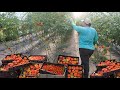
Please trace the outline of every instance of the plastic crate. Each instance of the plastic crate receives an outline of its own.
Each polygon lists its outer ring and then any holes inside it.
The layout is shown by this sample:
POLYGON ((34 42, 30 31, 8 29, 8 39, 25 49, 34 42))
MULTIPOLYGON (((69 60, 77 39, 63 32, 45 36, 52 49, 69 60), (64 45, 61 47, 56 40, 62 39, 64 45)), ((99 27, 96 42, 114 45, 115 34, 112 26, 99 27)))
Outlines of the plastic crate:
POLYGON ((46 58, 42 60, 29 60, 29 62, 41 63, 46 62, 47 62, 47 55, 31 55, 27 58, 29 59, 29 57, 34 56, 44 56, 46 58))
MULTIPOLYGON (((110 59, 112 60, 107 60, 111 62, 116 62, 116 60, 114 59, 110 59)), ((108 65, 98 66, 99 63, 95 66, 100 67, 106 67, 108 65)), ((106 61, 101 61, 104 62, 106 61)), ((101 63, 101 62, 100 61, 100 63, 101 63)))
MULTIPOLYGON (((22 71, 20 75, 21 76, 23 76, 24 69, 25 71, 25 69, 30 67, 30 65, 38 64, 42 64, 43 63, 38 63, 32 62, 32 63, 23 69, 23 72, 22 71)), ((39 74, 35 76, 31 75, 27 75, 26 78, 35 78, 39 77, 40 73, 39 71, 39 74)))
POLYGON ((82 73, 82 77, 80 78, 83 78, 84 77, 83 72, 84 67, 82 66, 84 65, 74 65, 68 64, 67 69, 66 67, 66 71, 65 78, 68 78, 68 73, 69 75, 68 68, 70 66, 77 66, 82 68, 82 70, 80 70, 78 71, 82 73))
POLYGON ((77 60, 76 59, 77 63, 75 64, 73 64, 70 62, 69 61, 65 64, 63 65, 67 66, 68 64, 77 65, 79 64, 79 57, 71 56, 59 55, 58 58, 58 63, 60 64, 64 64, 59 62, 61 61, 60 58, 61 56, 65 58, 65 59, 69 57, 72 58, 76 58, 77 60))
MULTIPOLYGON (((91 76, 90 74, 90 78, 115 78, 115 72, 119 72, 120 70, 116 70, 114 71, 103 73, 103 75, 101 76, 91 76)), ((97 73, 98 71, 97 70, 93 73, 97 73)))
POLYGON ((58 64, 46 62, 44 62, 40 70, 40 74, 48 74, 61 76, 65 76, 65 72, 66 72, 65 66, 62 64, 58 64), (63 75, 59 75, 45 70, 43 68, 44 65, 52 65, 59 66, 63 68, 63 75))
POLYGON ((13 71, 14 72, 8 71, 0 71, 0 78, 18 78, 18 76, 17 72, 13 71))
POLYGON ((89 78, 105 78, 104 75, 100 76, 92 76, 92 74, 99 72, 97 70, 89 76, 91 77, 89 78))
POLYGON ((106 78, 103 76, 90 76, 90 78, 106 78))
POLYGON ((109 77, 109 76, 114 74, 115 73, 120 72, 120 69, 112 71, 104 73, 103 72, 104 77, 109 77))
POLYGON ((97 70, 95 71, 98 71, 103 70, 101 69, 108 67, 106 66, 96 66, 97 70))
POLYGON ((13 62, 13 60, 0 60, 2 61, 2 65, 7 65, 9 63, 13 62))
MULTIPOLYGON (((98 66, 98 64, 96 65, 97 71, 102 70, 102 69, 107 67, 109 65, 98 66)), ((116 62, 116 60, 114 59, 112 60, 108 60, 111 62, 116 62)), ((106 61, 101 61, 104 62, 106 61)))
POLYGON ((25 67, 29 65, 31 65, 31 63, 26 63, 28 64, 25 64, 17 66, 10 68, 8 69, 11 71, 18 70, 25 67))
MULTIPOLYGON (((6 55, 6 57, 2 59, 5 61, 9 61, 10 60, 6 60, 4 59, 8 56, 12 56, 10 55, 6 55)), ((22 57, 24 56, 20 53, 16 54, 13 55, 20 55, 22 57)))

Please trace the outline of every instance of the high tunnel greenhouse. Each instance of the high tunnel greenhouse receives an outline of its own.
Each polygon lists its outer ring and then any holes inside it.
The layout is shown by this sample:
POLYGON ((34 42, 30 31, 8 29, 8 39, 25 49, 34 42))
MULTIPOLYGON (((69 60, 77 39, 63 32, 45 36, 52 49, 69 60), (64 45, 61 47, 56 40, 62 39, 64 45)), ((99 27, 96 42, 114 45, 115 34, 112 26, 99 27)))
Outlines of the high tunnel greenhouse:
POLYGON ((94 46, 95 48, 94 52, 90 58, 89 61, 89 74, 88 78, 119 78, 120 76, 120 62, 119 64, 120 58, 120 29, 120 13, 118 12, 1 12, 0 15, 0 78, 85 78, 84 75, 86 68, 83 64, 81 56, 80 58, 79 48, 80 48, 79 44, 79 40, 82 35, 75 30, 73 28, 71 19, 78 27, 83 27, 82 19, 83 20, 84 20, 88 17, 91 21, 91 27, 95 28, 95 29, 98 34, 98 38, 99 37, 97 42, 94 46))

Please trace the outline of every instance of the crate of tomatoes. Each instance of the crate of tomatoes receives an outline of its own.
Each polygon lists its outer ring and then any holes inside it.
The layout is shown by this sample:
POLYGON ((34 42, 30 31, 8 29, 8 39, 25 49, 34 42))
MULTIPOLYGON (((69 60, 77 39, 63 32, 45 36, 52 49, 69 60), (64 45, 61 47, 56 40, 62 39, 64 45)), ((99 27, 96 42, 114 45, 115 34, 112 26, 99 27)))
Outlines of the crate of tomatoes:
POLYGON ((41 62, 39 63, 43 62, 46 62, 47 60, 47 55, 32 55, 28 57, 28 58, 30 62, 34 62, 38 63, 41 62))
POLYGON ((116 62, 116 60, 114 59, 112 60, 108 60, 102 61, 95 66, 100 66, 98 67, 102 66, 106 66, 114 62, 116 62))
POLYGON ((4 59, 3 57, 2 64, 5 65, 12 62, 18 58, 23 56, 21 55, 23 54, 10 54, 12 55, 6 55, 6 57, 4 59))
POLYGON ((61 76, 65 76, 65 72, 66 70, 64 65, 62 64, 48 63, 50 62, 44 62, 40 70, 40 73, 43 74, 48 74, 61 76))
POLYGON ((7 55, 6 56, 3 60, 12 60, 18 57, 22 57, 22 54, 20 52, 19 54, 15 54, 7 55))
POLYGON ((110 78, 114 76, 115 73, 120 72, 120 63, 118 62, 114 62, 110 64, 106 67, 101 69, 102 70, 97 71, 90 76, 92 77, 96 77, 94 78, 99 77, 110 78))
POLYGON ((108 77, 110 75, 120 72, 120 62, 115 62, 117 63, 113 63, 108 66, 107 67, 102 69, 102 71, 104 71, 103 75, 106 77, 108 77))
POLYGON ((41 68, 42 64, 43 63, 30 63, 32 64, 28 66, 26 67, 25 67, 23 71, 19 77, 20 78, 35 78, 39 77, 40 73, 39 72, 41 68))
POLYGON ((68 65, 67 68, 65 76, 67 78, 83 78, 83 66, 81 65, 68 65))
POLYGON ((7 64, 2 66, 2 69, 6 71, 7 70, 13 71, 18 70, 30 64, 28 59, 26 58, 28 57, 23 57, 23 58, 19 56, 20 57, 15 58, 13 62, 7 64))
POLYGON ((69 64, 74 65, 78 65, 79 63, 79 57, 70 56, 60 55, 58 57, 58 63, 60 64, 64 64, 66 66, 69 64))
POLYGON ((115 78, 115 73, 109 73, 109 74, 105 76, 103 72, 102 71, 98 71, 93 73, 90 75, 90 78, 115 78))

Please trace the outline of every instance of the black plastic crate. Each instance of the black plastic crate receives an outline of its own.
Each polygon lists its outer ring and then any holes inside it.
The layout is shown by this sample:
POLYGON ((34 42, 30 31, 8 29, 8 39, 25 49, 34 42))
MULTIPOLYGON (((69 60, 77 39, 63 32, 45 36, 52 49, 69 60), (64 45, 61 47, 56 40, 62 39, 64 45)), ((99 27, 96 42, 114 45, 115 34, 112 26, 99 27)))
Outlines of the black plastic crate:
POLYGON ((98 71, 103 70, 101 69, 108 67, 106 66, 96 66, 97 70, 95 71, 98 71))
POLYGON ((47 55, 31 55, 27 58, 29 59, 29 57, 34 56, 44 56, 46 58, 42 60, 29 60, 29 62, 33 62, 38 63, 47 62, 47 55))
POLYGON ((105 76, 104 75, 100 76, 92 76, 92 74, 99 72, 97 71, 101 71, 101 70, 97 70, 91 74, 90 77, 91 78, 105 78, 105 76))
POLYGON ((32 64, 30 65, 37 64, 43 64, 43 62, 28 62, 32 64))
MULTIPOLYGON (((97 71, 102 70, 102 69, 107 67, 109 65, 98 66, 98 64, 96 65, 97 71)), ((116 60, 114 59, 112 60, 108 60, 111 62, 116 62, 116 60)), ((104 62, 106 61, 101 61, 104 62)))
MULTIPOLYGON (((6 64, 11 63, 15 60, 3 60, 5 59, 1 60, 3 65, 8 65, 6 64)), ((27 56, 23 56, 22 54, 13 54, 16 55, 20 55, 22 59, 23 58, 26 57, 27 59, 27 56)), ((5 58, 8 56, 12 56, 11 55, 7 55, 5 58)))
MULTIPOLYGON (((120 69, 116 69, 118 70, 112 70, 114 71, 107 72, 103 74, 106 78, 107 77, 115 73, 116 73, 120 72, 120 69)), ((120 62, 116 62, 116 64, 119 63, 120 65, 120 62)))
POLYGON ((13 72, 9 71, 0 71, 0 78, 18 78, 18 73, 14 71, 13 72))
POLYGON ((67 68, 66 69, 65 78, 68 78, 68 73, 69 75, 68 68, 70 66, 77 66, 82 68, 82 70, 78 70, 82 73, 82 77, 80 78, 84 78, 84 73, 83 75, 84 71, 83 73, 84 68, 83 65, 74 65, 68 64, 67 68))
MULTIPOLYGON (((105 67, 108 65, 98 66, 99 62, 97 65, 96 63, 96 67, 102 67, 100 68, 105 67)), ((111 62, 116 62, 116 60, 114 59, 110 60, 107 60, 111 62)), ((106 61, 102 61, 99 63, 104 62, 106 61)))
POLYGON ((108 72, 102 74, 106 77, 107 77, 115 73, 120 72, 120 69, 112 71, 108 72))
POLYGON ((62 76, 64 76, 65 76, 65 74, 66 70, 64 65, 62 64, 48 63, 50 62, 44 62, 40 70, 40 74, 48 74, 61 76, 61 75, 56 74, 42 69, 44 65, 52 65, 59 66, 63 67, 64 71, 62 76))
MULTIPOLYGON (((20 53, 16 54, 13 55, 20 55, 22 57, 24 56, 20 53)), ((10 55, 6 55, 6 57, 2 59, 4 60, 7 56, 12 56, 10 55)), ((4 61, 9 61, 7 60, 6 60, 4 61)))
POLYGON ((13 60, 0 60, 2 61, 2 65, 7 65, 9 63, 13 62, 13 60))
POLYGON ((106 78, 103 76, 90 76, 90 78, 106 78))
POLYGON ((10 63, 15 60, 2 60, 1 59, 2 63, 10 63))
MULTIPOLYGON (((78 65, 79 63, 79 57, 72 56, 60 55, 58 57, 58 62, 60 65, 60 58, 61 56, 65 58, 65 59, 69 57, 74 58, 78 59, 77 60, 77 64, 73 64, 73 65, 78 65)), ((67 66, 69 64, 71 64, 73 63, 67 63, 67 64, 63 64, 67 66)))
POLYGON ((25 64, 17 66, 10 68, 8 69, 11 71, 18 70, 27 66, 31 65, 31 63, 26 63, 28 64, 25 64))
MULTIPOLYGON (((23 71, 24 73, 25 68, 27 68, 31 65, 37 64, 41 64, 43 63, 39 63, 29 62, 32 64, 30 64, 24 68, 21 70, 23 70, 20 74, 20 76, 23 76, 23 71)), ((27 75, 26 79, 27 78, 35 78, 39 77, 40 73, 40 71, 39 69, 39 74, 37 76, 27 75)))
MULTIPOLYGON (((116 72, 120 72, 120 70, 116 70, 114 71, 103 73, 103 76, 91 76, 90 74, 90 78, 115 78, 115 74, 116 72)), ((93 73, 97 73, 99 71, 97 70, 93 73)))

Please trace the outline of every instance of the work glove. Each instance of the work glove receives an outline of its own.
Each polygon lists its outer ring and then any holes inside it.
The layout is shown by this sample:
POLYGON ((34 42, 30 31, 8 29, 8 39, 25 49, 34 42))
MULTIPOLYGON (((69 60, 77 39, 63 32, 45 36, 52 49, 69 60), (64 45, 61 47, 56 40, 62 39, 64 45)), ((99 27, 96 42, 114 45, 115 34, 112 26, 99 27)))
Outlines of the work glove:
POLYGON ((74 18, 70 18, 70 22, 72 25, 76 25, 76 21, 74 20, 72 19, 74 18))
POLYGON ((99 45, 95 44, 95 48, 98 48, 98 46, 99 45))

